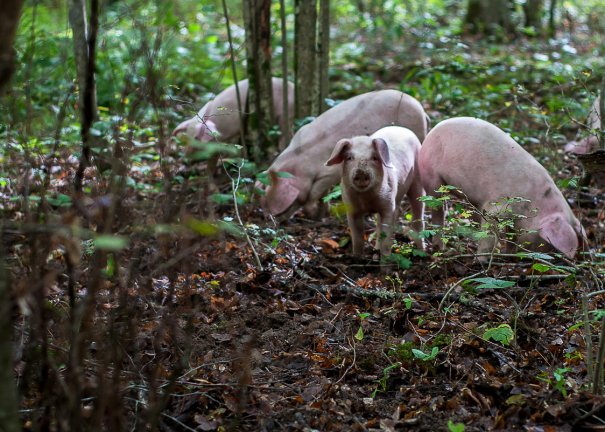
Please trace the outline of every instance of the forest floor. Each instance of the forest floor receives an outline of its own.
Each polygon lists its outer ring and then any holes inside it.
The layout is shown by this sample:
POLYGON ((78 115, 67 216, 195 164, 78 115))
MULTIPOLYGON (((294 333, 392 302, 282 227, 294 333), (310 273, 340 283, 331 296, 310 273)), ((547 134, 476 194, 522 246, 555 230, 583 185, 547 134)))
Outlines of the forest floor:
MULTIPOLYGON (((157 223, 147 198, 134 194, 124 197, 116 215, 118 231, 137 245, 115 255, 114 269, 98 289, 91 316, 90 345, 83 356, 86 381, 83 392, 93 400, 109 388, 119 395, 116 409, 125 416, 117 424, 129 429, 151 423, 141 412, 158 400, 160 430, 324 430, 420 430, 485 430, 598 430, 605 420, 605 400, 586 391, 588 383, 582 293, 594 289, 604 275, 591 275, 591 266, 571 268, 564 261, 496 257, 489 269, 472 255, 472 242, 460 241, 468 253, 410 257, 410 267, 382 272, 367 241, 365 258, 351 257, 346 222, 333 217, 316 222, 296 217, 277 227, 254 204, 239 207, 263 267, 258 269, 247 238, 226 233, 209 236, 169 233, 149 237, 141 234, 145 227, 157 223), (478 281, 461 282, 471 278, 492 277, 486 288, 477 289, 478 281), (116 379, 112 386, 98 378, 104 373, 116 379), (509 286, 495 287, 498 281, 514 281, 509 286)), ((55 236, 45 268, 53 269, 47 297, 46 315, 50 349, 58 364, 66 362, 74 339, 70 339, 69 284, 66 280, 68 253, 55 236)), ((26 374, 37 358, 23 346, 18 370, 26 407, 36 407, 57 390, 36 391, 26 374)), ((605 216, 604 198, 594 188, 592 204, 580 210, 586 227, 595 227, 605 216)), ((205 211, 199 194, 184 190, 171 192, 181 196, 192 213, 205 211)), ((23 259, 30 247, 15 240, 8 261, 23 259)), ((84 276, 76 285, 76 302, 86 298, 92 281, 84 276)), ((217 206, 217 220, 236 216, 233 205, 217 206)), ((18 290, 27 278, 25 268, 13 274, 18 290)), ((590 311, 604 307, 601 295, 588 301, 590 311)), ((69 382, 69 373, 58 366, 55 380, 69 382)), ((221 192, 230 193, 230 180, 219 175, 221 192)), ((92 255, 84 256, 81 268, 97 265, 92 255)), ((400 229, 395 239, 401 246, 410 243, 400 229)), ((19 321, 18 334, 27 333, 25 321, 19 321)), ((66 178, 57 174, 56 183, 67 187, 66 178)), ((112 262, 107 255, 101 263, 107 271, 112 262)), ((153 170, 144 176, 151 180, 161 174, 153 170)), ((169 196, 159 196, 156 202, 170 202, 169 196)))

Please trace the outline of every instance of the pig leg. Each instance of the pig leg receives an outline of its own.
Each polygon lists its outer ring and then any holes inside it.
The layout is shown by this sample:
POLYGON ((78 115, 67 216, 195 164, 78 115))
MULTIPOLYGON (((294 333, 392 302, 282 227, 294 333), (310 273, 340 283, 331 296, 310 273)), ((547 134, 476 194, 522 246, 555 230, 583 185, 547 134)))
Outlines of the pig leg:
POLYGON ((363 226, 363 215, 359 213, 354 213, 350 212, 352 213, 347 213, 348 224, 351 232, 353 255, 362 255, 363 251, 363 233, 364 235, 363 226))
POLYGON ((420 237, 420 232, 424 230, 424 203, 418 200, 419 198, 425 195, 424 190, 417 178, 412 183, 408 189, 407 196, 410 202, 413 220, 412 223, 412 227, 414 231, 411 235, 418 249, 425 250, 425 244, 423 238, 420 237))
POLYGON ((393 209, 390 210, 382 214, 378 213, 376 235, 376 247, 380 252, 381 257, 388 257, 391 253, 393 241, 393 229, 395 221, 397 217, 397 212, 393 209))
POLYGON ((314 200, 316 201, 311 201, 304 205, 303 210, 304 214, 310 219, 319 220, 326 216, 327 212, 327 204, 320 200, 314 200))
POLYGON ((304 208, 305 214, 312 219, 318 219, 325 216, 327 213, 327 204, 320 200, 329 191, 332 186, 338 182, 338 176, 325 176, 315 180, 311 186, 304 208))

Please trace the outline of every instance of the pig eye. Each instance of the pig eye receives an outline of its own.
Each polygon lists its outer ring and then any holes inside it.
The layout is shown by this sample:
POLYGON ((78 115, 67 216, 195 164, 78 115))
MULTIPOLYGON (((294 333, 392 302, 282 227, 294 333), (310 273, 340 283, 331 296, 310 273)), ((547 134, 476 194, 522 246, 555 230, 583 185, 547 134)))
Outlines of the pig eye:
POLYGON ((354 159, 352 155, 347 155, 346 158, 347 161, 352 161, 354 159))
POLYGON ((379 160, 377 156, 373 156, 372 159, 374 161, 378 161, 379 160))

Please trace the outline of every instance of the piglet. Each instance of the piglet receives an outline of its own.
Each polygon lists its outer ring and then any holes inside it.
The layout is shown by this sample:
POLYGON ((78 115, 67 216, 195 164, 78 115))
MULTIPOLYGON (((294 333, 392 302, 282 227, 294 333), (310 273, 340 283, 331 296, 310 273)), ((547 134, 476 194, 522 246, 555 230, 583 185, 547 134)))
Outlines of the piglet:
POLYGON ((590 110, 587 119, 587 123, 586 125, 592 134, 578 141, 572 141, 566 144, 564 148, 565 152, 568 152, 578 154, 584 154, 591 153, 598 149, 599 145, 599 139, 597 135, 602 128, 600 109, 600 97, 597 97, 590 110))
POLYGON ((428 118, 420 102, 411 96, 396 90, 388 89, 361 94, 345 101, 323 113, 312 122, 304 126, 295 134, 287 148, 278 156, 268 169, 271 182, 261 203, 266 210, 274 216, 283 220, 288 218, 302 207, 308 217, 316 217, 321 214, 322 206, 319 200, 341 179, 338 167, 323 164, 334 150, 335 144, 341 139, 362 135, 369 135, 386 126, 403 126, 411 130, 422 142, 427 132, 428 118))
POLYGON ((423 228, 424 204, 418 200, 424 193, 417 175, 416 159, 421 146, 418 138, 411 130, 402 127, 392 126, 380 129, 370 136, 361 136, 339 140, 325 166, 341 165, 341 183, 343 200, 346 207, 348 223, 352 235, 353 254, 360 255, 363 251, 363 216, 369 213, 377 213, 376 246, 382 257, 390 255, 392 244, 392 233, 398 218, 400 203, 406 193, 410 201, 416 234, 414 236, 418 249, 424 249, 423 240, 417 235, 423 228))
MULTIPOLYGON (((217 97, 203 106, 195 116, 179 124, 172 133, 173 137, 183 132, 192 138, 204 142, 216 140, 227 143, 238 143, 240 136, 240 124, 238 112, 237 94, 234 84, 217 95, 217 97)), ((272 77, 274 113, 276 121, 282 126, 285 120, 283 116, 283 78, 272 77)), ((248 91, 248 80, 246 79, 238 82, 242 109, 245 108, 248 91)), ((294 114, 294 85, 288 82, 288 110, 290 122, 294 114)), ((288 138, 284 135, 280 140, 280 148, 284 148, 288 138)))
MULTIPOLYGON (((427 136, 419 153, 418 167, 422 184, 428 194, 432 194, 442 185, 456 186, 474 206, 485 212, 494 213, 508 209, 522 217, 515 220, 515 229, 519 234, 518 243, 534 250, 540 250, 544 241, 572 259, 585 240, 583 228, 545 168, 507 134, 494 125, 482 120, 468 117, 447 119, 438 124, 427 136), (508 197, 522 197, 530 201, 506 203, 508 197)), ((490 236, 479 243, 479 253, 491 252, 495 244, 495 238, 490 236)), ((444 220, 444 208, 436 208, 432 210, 433 224, 442 225, 444 220)), ((510 243, 506 249, 511 249, 510 243)))

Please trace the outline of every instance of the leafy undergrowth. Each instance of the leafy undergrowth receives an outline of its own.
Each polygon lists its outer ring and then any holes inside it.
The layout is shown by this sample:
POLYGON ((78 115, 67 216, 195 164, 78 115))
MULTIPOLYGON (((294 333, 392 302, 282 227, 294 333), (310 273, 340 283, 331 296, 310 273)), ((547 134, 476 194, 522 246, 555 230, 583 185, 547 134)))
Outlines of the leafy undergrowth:
MULTIPOLYGON (((561 431, 598 424, 604 416, 602 399, 585 391, 588 384, 581 293, 590 288, 589 268, 563 273, 553 265, 536 265, 539 258, 496 260, 489 269, 467 255, 410 256, 411 267, 382 273, 368 245, 365 258, 350 257, 346 224, 332 217, 319 222, 296 218, 278 227, 251 204, 239 208, 263 267, 256 267, 251 247, 244 237, 223 231, 212 234, 213 224, 182 215, 189 230, 159 223, 179 198, 191 212, 200 212, 200 192, 191 193, 186 185, 148 199, 143 188, 123 192, 112 229, 130 243, 126 246, 107 237, 97 238, 97 249, 79 251, 78 234, 65 228, 48 235, 9 236, 9 261, 16 299, 17 372, 26 430, 47 422, 52 429, 65 427, 73 416, 93 431, 102 424, 115 430, 140 430, 155 424, 162 430, 448 430, 477 430, 551 427, 561 431), (446 297, 448 289, 474 273, 482 276, 456 286, 446 297)), ((590 238, 602 217, 603 200, 595 192, 592 207, 581 209, 590 238)), ((56 203, 47 218, 64 227, 80 224, 72 210, 62 210, 56 203)), ((130 175, 141 184, 153 184, 160 175, 157 163, 148 171, 133 170, 130 175)), ((232 219, 235 207, 226 203, 214 209, 219 219, 232 219)), ((51 170, 57 192, 70 185, 63 173, 51 170)), ((220 191, 230 194, 231 183, 222 175, 218 182, 220 191)), ((27 217, 14 203, 14 222, 27 217)), ((104 202, 87 203, 89 216, 104 202)), ((591 310, 604 306, 599 296, 589 306, 591 310)), ((409 240, 399 232, 396 240, 404 246, 409 240)), ((89 187, 99 182, 88 176, 89 187)), ((86 221, 94 228, 93 216, 86 221)))

